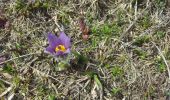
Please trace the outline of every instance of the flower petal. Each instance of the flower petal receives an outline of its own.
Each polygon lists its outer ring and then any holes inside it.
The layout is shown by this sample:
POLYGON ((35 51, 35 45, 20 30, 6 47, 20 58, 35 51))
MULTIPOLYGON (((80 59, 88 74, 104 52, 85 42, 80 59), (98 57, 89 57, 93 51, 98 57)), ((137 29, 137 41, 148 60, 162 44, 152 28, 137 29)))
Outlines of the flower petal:
POLYGON ((55 53, 54 48, 53 48, 50 46, 49 45, 46 49, 47 52, 53 54, 55 53))
POLYGON ((60 34, 59 38, 64 46, 67 48, 69 48, 71 45, 70 38, 67 36, 66 35, 64 32, 60 32, 60 34))
POLYGON ((65 54, 67 54, 71 52, 69 47, 64 53, 65 54))
POLYGON ((62 51, 58 51, 58 53, 57 51, 55 55, 58 56, 62 56, 64 53, 62 51))
POLYGON ((49 45, 54 49, 56 46, 61 44, 62 42, 57 36, 51 33, 48 33, 48 37, 49 45))

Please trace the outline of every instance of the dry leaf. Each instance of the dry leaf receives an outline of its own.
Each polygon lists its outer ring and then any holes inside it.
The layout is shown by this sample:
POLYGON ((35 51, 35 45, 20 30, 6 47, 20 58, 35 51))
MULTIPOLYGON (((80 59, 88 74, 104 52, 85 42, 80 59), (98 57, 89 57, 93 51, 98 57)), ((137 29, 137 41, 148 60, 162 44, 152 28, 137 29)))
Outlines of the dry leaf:
POLYGON ((82 38, 85 40, 87 40, 89 37, 90 30, 88 26, 86 24, 84 20, 84 17, 80 17, 79 20, 79 26, 82 33, 82 38))

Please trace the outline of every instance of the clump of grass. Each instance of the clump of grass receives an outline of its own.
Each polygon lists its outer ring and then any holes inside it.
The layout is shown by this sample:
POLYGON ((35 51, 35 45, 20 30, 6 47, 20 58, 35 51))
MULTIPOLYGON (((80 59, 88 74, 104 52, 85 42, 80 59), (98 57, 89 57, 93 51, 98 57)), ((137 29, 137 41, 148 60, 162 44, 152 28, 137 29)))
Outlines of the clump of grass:
POLYGON ((92 27, 92 33, 95 34, 106 37, 109 36, 119 36, 120 34, 121 31, 122 33, 121 27, 119 26, 115 23, 105 23, 105 24, 98 26, 96 26, 92 27))
POLYGON ((121 94, 122 89, 120 88, 112 88, 112 94, 116 96, 117 95, 121 94))
POLYGON ((139 49, 134 49, 133 52, 141 59, 146 59, 147 57, 147 52, 144 51, 139 49))
POLYGON ((118 78, 122 77, 124 73, 123 69, 119 66, 113 66, 113 68, 111 68, 112 72, 113 79, 114 77, 115 79, 118 78))
POLYGON ((166 70, 166 66, 163 60, 160 56, 157 56, 157 58, 155 60, 156 63, 155 64, 157 68, 157 71, 162 73, 163 72, 167 71, 166 70))
POLYGON ((166 1, 167 0, 154 0, 154 3, 158 11, 160 11, 164 9, 165 9, 166 1))
POLYGON ((0 93, 1 93, 5 90, 5 86, 4 82, 0 80, 0 93))
POLYGON ((13 75, 17 72, 16 71, 12 65, 8 63, 9 64, 5 64, 3 68, 3 72, 5 72, 13 75))
POLYGON ((132 45, 141 46, 145 43, 148 43, 150 39, 150 37, 145 35, 146 36, 137 37, 133 43, 134 44, 132 45))
POLYGON ((153 25, 151 24, 153 24, 150 16, 146 14, 147 15, 143 15, 145 16, 138 22, 142 29, 145 29, 143 30, 147 29, 153 25))
POLYGON ((152 86, 149 86, 147 92, 145 94, 145 99, 147 99, 151 96, 152 97, 156 96, 154 94, 155 90, 156 91, 154 86, 150 85, 152 86))
POLYGON ((117 25, 120 26, 124 25, 126 22, 126 14, 124 10, 121 9, 116 12, 117 13, 116 16, 117 19, 116 20, 117 25))
POLYGON ((15 89, 19 88, 20 84, 21 84, 21 80, 18 75, 14 75, 14 76, 12 80, 15 87, 15 89))
POLYGON ((160 31, 160 30, 154 33, 154 35, 159 39, 161 39, 165 37, 166 33, 164 31, 160 31))
POLYGON ((22 0, 17 0, 15 1, 14 10, 15 10, 17 14, 27 16, 25 17, 29 17, 31 14, 36 12, 39 11, 45 14, 47 11, 47 9, 53 8, 54 6, 52 2, 50 1, 44 1, 36 0, 35 2, 31 1, 32 2, 26 2, 22 0))
POLYGON ((165 58, 168 60, 170 60, 170 53, 169 49, 167 50, 165 50, 165 58))

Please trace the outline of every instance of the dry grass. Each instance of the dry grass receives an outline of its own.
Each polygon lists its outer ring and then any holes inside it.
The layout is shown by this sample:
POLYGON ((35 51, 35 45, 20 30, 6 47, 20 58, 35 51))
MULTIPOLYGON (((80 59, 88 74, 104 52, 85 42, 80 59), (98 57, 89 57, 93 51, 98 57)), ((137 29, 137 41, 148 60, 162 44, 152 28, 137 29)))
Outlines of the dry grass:
POLYGON ((131 0, 127 1, 121 0, 53 0, 35 0, 36 2, 29 0, 9 0, 11 1, 1 0, 0 3, 0 21, 6 19, 6 25, 0 28, 0 98, 3 100, 6 98, 14 100, 61 100, 59 99, 68 100, 92 100, 90 99, 99 100, 169 100, 170 96, 170 74, 169 70, 170 54, 170 11, 169 2, 164 0, 131 0), (71 60, 68 68, 62 71, 58 71, 58 68, 65 65, 56 63, 55 59, 48 54, 44 53, 44 49, 48 46, 47 37, 47 33, 52 32, 58 34, 59 30, 64 30, 67 35, 72 39, 72 49, 71 60), (79 17, 84 16, 87 25, 92 30, 88 40, 83 40, 78 23, 79 17), (75 53, 75 51, 81 53, 79 54, 75 53))

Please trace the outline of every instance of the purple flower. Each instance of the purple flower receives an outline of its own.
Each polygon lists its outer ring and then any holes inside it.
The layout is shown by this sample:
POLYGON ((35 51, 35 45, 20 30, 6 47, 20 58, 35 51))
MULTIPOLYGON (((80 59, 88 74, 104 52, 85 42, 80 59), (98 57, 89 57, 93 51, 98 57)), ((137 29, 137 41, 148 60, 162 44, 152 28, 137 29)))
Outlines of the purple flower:
POLYGON ((67 36, 66 35, 64 32, 60 32, 60 36, 58 37, 55 35, 51 33, 48 33, 48 37, 49 45, 46 49, 46 51, 55 56, 65 55, 69 53, 70 53, 70 49, 71 45, 70 38, 67 36))

